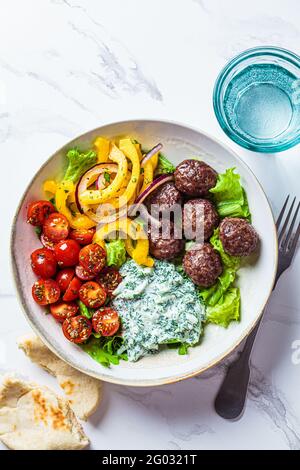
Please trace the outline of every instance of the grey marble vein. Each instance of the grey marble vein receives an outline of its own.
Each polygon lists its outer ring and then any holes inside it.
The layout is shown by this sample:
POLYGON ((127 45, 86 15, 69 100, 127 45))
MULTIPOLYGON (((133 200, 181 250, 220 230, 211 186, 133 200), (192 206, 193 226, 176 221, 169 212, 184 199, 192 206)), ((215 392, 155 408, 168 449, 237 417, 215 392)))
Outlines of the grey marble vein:
POLYGON ((67 99, 71 101, 83 111, 92 112, 90 109, 74 97, 66 93, 65 92, 59 84, 54 80, 43 74, 31 71, 27 71, 26 74, 30 77, 50 87, 54 90, 62 95, 67 99))
POLYGON ((215 434, 215 431, 209 426, 205 424, 198 424, 196 423, 191 426, 188 430, 184 432, 175 430, 172 431, 173 436, 183 441, 189 441, 195 437, 200 436, 204 434, 215 434))
POLYGON ((74 103, 78 107, 82 110, 91 113, 93 112, 90 109, 78 100, 73 96, 64 91, 63 87, 56 81, 50 77, 42 73, 30 70, 20 70, 12 66, 2 59, 0 61, 0 67, 17 77, 21 77, 26 76, 39 82, 49 87, 61 95, 66 99, 74 103))
POLYGON ((288 445, 291 450, 300 450, 300 423, 298 418, 294 414, 291 407, 283 393, 267 378, 264 375, 258 368, 253 365, 251 367, 251 378, 249 388, 249 399, 262 414, 271 421, 272 425, 279 431, 282 433, 288 445))
MULTIPOLYGON (((78 27, 73 20, 69 22, 74 31, 91 41, 97 46, 99 58, 102 62, 102 67, 100 71, 94 70, 90 73, 73 71, 74 75, 86 77, 91 85, 102 90, 113 98, 119 98, 121 90, 134 94, 143 91, 156 101, 162 101, 162 94, 154 80, 146 75, 136 60, 128 50, 123 42, 121 43, 118 39, 111 36, 101 23, 98 22, 93 16, 89 14, 88 7, 81 4, 75 4, 67 0, 50 0, 53 4, 65 6, 70 9, 77 10, 87 18, 90 24, 96 26, 98 34, 94 34, 91 27, 84 29, 78 27), (130 63, 130 66, 122 64, 120 57, 116 51, 121 47, 123 54, 130 63)), ((94 68, 97 69, 97 63, 94 68)))
POLYGON ((182 449, 177 442, 176 442, 172 440, 170 441, 168 441, 168 445, 169 445, 171 450, 182 450, 182 449))
MULTIPOLYGON (((126 59, 126 63, 122 63, 120 57, 113 48, 114 41, 112 39, 109 45, 92 32, 84 30, 76 25, 72 22, 68 23, 74 31, 90 41, 96 46, 98 52, 99 66, 101 65, 100 71, 96 71, 91 72, 91 82, 94 86, 96 84, 93 79, 97 78, 99 82, 99 86, 107 92, 108 91, 110 96, 116 98, 120 97, 120 90, 134 94, 144 91, 154 100, 162 101, 162 95, 154 80, 147 78, 135 59, 125 51, 126 59), (131 63, 128 66, 127 62, 131 63)), ((88 74, 81 72, 82 77, 88 74)), ((93 66, 97 69, 97 62, 93 66)), ((125 49, 123 44, 121 48, 125 49)))

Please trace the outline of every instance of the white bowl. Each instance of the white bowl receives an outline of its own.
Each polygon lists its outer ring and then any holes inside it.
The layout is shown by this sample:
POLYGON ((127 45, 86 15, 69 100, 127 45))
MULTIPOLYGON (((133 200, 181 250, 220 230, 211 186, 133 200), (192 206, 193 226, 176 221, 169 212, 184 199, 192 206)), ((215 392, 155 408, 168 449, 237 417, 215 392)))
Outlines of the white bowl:
POLYGON ((109 382, 137 386, 150 386, 171 383, 196 375, 215 365, 233 350, 246 337, 256 324, 271 293, 277 268, 277 236, 271 209, 262 188, 249 168, 228 148, 203 132, 176 123, 159 121, 136 120, 110 124, 91 131, 70 142, 52 156, 41 168, 31 181, 21 201, 13 224, 11 250, 14 277, 18 294, 26 316, 31 326, 53 352, 74 367, 89 375, 109 382), (88 148, 98 134, 110 137, 130 135, 142 143, 145 148, 149 148, 160 141, 164 145, 163 152, 176 165, 181 161, 192 156, 201 155, 205 161, 220 172, 231 167, 236 167, 248 196, 253 224, 261 237, 261 248, 259 257, 252 263, 245 266, 239 271, 238 284, 241 289, 241 322, 232 322, 227 329, 209 324, 205 329, 204 339, 198 346, 189 350, 189 355, 179 356, 176 350, 171 349, 142 359, 135 363, 122 362, 119 366, 105 368, 93 360, 77 346, 67 341, 63 335, 59 324, 55 322, 51 315, 45 315, 44 310, 32 300, 31 287, 35 280, 30 264, 30 253, 40 245, 32 227, 26 223, 26 210, 29 202, 44 197, 41 184, 47 179, 59 176, 65 163, 65 151, 74 146, 81 148, 88 148))

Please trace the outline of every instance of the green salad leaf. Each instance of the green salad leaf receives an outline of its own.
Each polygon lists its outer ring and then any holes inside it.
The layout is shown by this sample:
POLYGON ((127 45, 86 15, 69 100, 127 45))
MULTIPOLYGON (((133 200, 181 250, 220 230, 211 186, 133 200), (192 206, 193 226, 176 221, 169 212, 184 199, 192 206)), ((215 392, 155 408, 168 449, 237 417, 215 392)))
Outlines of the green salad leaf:
POLYGON ((215 284, 208 288, 201 288, 199 291, 199 296, 204 302, 207 306, 213 306, 217 304, 229 288, 233 283, 235 279, 236 275, 236 271, 231 268, 225 268, 215 284))
POLYGON ((93 315, 93 310, 88 308, 81 300, 78 300, 77 303, 79 307, 79 309, 80 315, 81 315, 89 319, 91 319, 93 315))
POLYGON ((123 337, 117 336, 111 337, 99 337, 101 338, 94 337, 90 338, 86 343, 81 345, 82 349, 88 354, 96 361, 105 367, 110 367, 111 364, 118 365, 121 359, 123 360, 127 360, 127 356, 125 352, 124 341, 123 337))
POLYGON ((42 233, 42 227, 40 226, 35 226, 34 228, 35 234, 36 232, 37 237, 40 237, 42 233))
POLYGON ((174 173, 174 172, 176 168, 165 156, 160 153, 158 159, 158 164, 155 173, 157 175, 165 174, 174 173))
POLYGON ((55 201, 55 197, 51 197, 53 198, 49 199, 49 201, 54 207, 57 212, 58 212, 56 206, 55 201))
POLYGON ((106 243, 107 261, 107 265, 110 266, 114 266, 118 268, 119 268, 125 263, 126 259, 126 253, 125 244, 124 240, 120 239, 115 239, 117 240, 112 240, 106 243))
POLYGON ((250 219, 250 213, 246 194, 240 182, 240 175, 234 173, 235 168, 226 169, 226 172, 218 175, 217 184, 210 191, 213 195, 217 210, 220 217, 242 217, 250 219))
POLYGON ((215 229, 213 234, 211 238, 210 237, 210 242, 216 251, 218 252, 225 267, 234 269, 235 271, 239 269, 240 265, 240 258, 236 257, 230 255, 225 252, 221 241, 219 237, 219 228, 215 229))
POLYGON ((85 152, 81 152, 79 149, 75 148, 71 149, 67 152, 68 166, 65 175, 63 179, 68 181, 77 182, 82 175, 91 167, 97 163, 97 156, 95 152, 91 150, 85 152))
POLYGON ((221 241, 219 237, 219 229, 216 229, 209 241, 220 256, 223 264, 223 271, 214 285, 208 288, 199 288, 199 296, 206 307, 206 316, 207 322, 211 322, 223 326, 227 327, 231 320, 239 320, 240 314, 240 293, 238 288, 232 287, 236 277, 236 273, 240 266, 240 259, 229 255, 225 252, 221 241))
POLYGON ((207 318, 207 322, 216 324, 227 328, 231 321, 238 321, 240 318, 240 290, 235 287, 230 287, 227 291, 221 298, 218 303, 213 306, 207 306, 206 311, 207 318))
POLYGON ((168 345, 166 346, 170 349, 177 349, 179 355, 184 355, 188 354, 188 348, 192 345, 190 345, 186 343, 182 343, 176 339, 170 339, 166 341, 162 344, 168 345))

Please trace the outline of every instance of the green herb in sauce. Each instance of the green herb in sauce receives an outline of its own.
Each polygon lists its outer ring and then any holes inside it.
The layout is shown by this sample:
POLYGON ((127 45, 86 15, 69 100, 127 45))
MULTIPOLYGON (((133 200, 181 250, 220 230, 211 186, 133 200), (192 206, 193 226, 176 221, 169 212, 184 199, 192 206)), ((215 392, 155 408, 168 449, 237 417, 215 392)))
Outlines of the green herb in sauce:
POLYGON ((155 261, 155 268, 147 268, 138 265, 131 259, 123 265, 120 271, 124 279, 114 293, 113 307, 117 310, 122 320, 124 335, 124 344, 126 348, 129 361, 136 361, 141 357, 158 350, 160 345, 172 342, 177 342, 183 345, 180 351, 182 355, 187 347, 198 343, 202 329, 202 321, 204 321, 205 311, 199 299, 195 285, 188 279, 177 272, 174 264, 164 261, 155 261))

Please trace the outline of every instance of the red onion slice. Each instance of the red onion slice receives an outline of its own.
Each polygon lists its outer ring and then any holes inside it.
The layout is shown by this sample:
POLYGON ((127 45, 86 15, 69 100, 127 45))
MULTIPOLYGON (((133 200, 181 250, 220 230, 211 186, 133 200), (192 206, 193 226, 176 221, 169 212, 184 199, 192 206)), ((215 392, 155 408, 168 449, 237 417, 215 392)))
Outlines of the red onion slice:
POLYGON ((132 210, 129 210, 128 215, 130 216, 133 211, 133 210, 137 211, 139 207, 148 196, 159 187, 167 182, 171 181, 174 179, 173 175, 168 174, 165 174, 161 175, 152 182, 136 199, 133 207, 132 210))
POLYGON ((144 166, 147 161, 149 160, 157 153, 162 149, 163 145, 160 143, 154 147, 142 158, 141 162, 141 166, 144 166))

